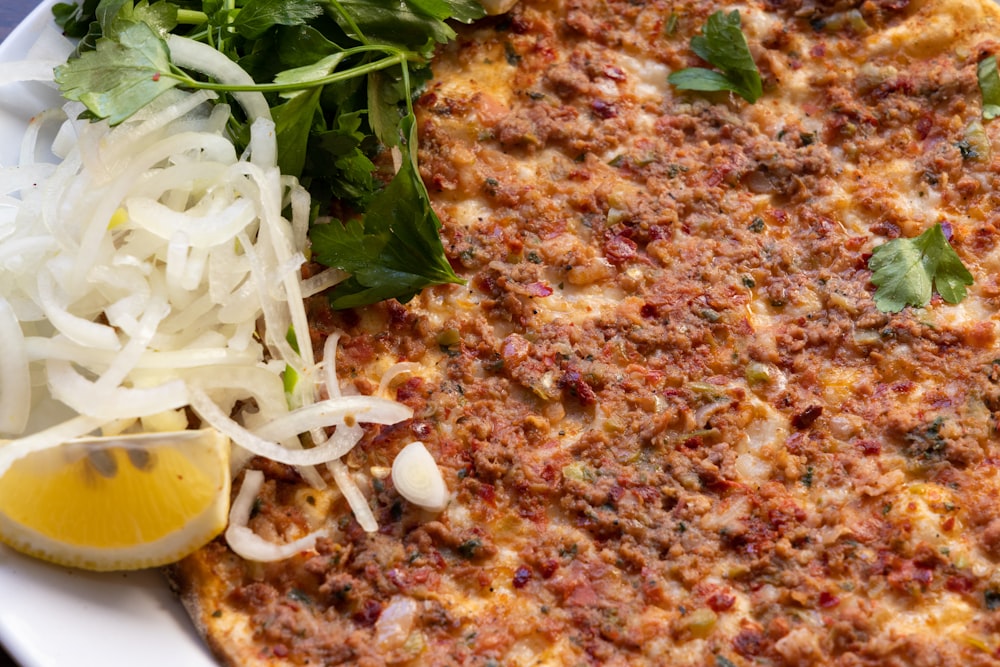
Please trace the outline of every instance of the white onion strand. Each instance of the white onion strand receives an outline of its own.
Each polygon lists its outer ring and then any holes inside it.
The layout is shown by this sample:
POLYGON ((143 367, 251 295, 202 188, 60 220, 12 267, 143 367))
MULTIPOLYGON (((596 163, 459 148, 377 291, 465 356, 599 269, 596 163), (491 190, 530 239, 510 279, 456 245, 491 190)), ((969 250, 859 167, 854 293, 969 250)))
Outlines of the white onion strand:
POLYGON ((24 337, 19 324, 7 300, 0 297, 0 341, 4 341, 0 347, 0 433, 15 435, 24 431, 30 413, 31 391, 29 366, 24 337))
POLYGON ((230 509, 229 522, 225 535, 227 542, 234 552, 245 559, 260 562, 270 562, 282 560, 313 549, 318 538, 328 534, 328 530, 317 530, 291 542, 279 544, 268 541, 260 537, 249 528, 248 524, 253 505, 263 485, 264 474, 256 470, 246 470, 241 488, 230 509))
POLYGON ((442 511, 449 501, 448 490, 436 462, 422 442, 415 441, 403 448, 395 458, 392 467, 392 479, 397 491, 407 500, 419 506, 432 511, 442 511))
POLYGON ((364 495, 352 477, 346 465, 338 460, 327 463, 328 470, 332 473, 335 483, 347 501, 358 523, 365 532, 372 533, 378 531, 378 523, 364 495))

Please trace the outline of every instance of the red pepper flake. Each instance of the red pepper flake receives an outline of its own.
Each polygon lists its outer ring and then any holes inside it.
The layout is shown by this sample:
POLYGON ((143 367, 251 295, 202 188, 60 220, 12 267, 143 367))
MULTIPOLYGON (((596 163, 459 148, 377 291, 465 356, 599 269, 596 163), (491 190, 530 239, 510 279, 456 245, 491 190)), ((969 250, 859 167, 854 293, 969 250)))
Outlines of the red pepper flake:
POLYGON ((522 18, 514 14, 511 19, 509 24, 511 31, 517 34, 527 34, 531 29, 531 24, 522 18))
POLYGON ((608 119, 616 117, 618 114, 616 107, 612 104, 599 99, 594 101, 590 104, 592 109, 596 115, 603 119, 608 119))
POLYGON ((543 468, 540 473, 540 477, 544 480, 550 484, 553 484, 557 478, 559 474, 557 470, 554 466, 550 464, 546 464, 543 468))
POLYGON ((732 641, 733 648, 739 654, 745 657, 755 656, 763 652, 766 646, 767 640, 763 632, 755 628, 743 628, 732 641))
POLYGON ((396 400, 405 403, 410 400, 420 397, 423 393, 423 389, 424 379, 419 377, 411 377, 397 387, 396 392, 396 400))
POLYGON ((408 587, 403 574, 398 568, 391 568, 386 572, 386 576, 395 586, 401 590, 404 590, 408 587))
POLYGON ((855 443, 857 446, 865 456, 871 456, 881 454, 881 445, 877 440, 865 439, 864 440, 860 440, 855 443))
MULTIPOLYGON (((410 430, 414 436, 420 439, 427 439, 433 432, 433 426, 426 421, 418 420, 411 423, 410 430)), ((398 398, 398 391, 397 393, 397 400, 398 398)))
POLYGON ((532 571, 527 567, 523 565, 518 567, 513 576, 512 584, 517 590, 525 587, 532 577, 532 571))
POLYGON ((735 605, 736 600, 735 596, 727 592, 721 591, 712 594, 706 601, 709 608, 716 612, 722 612, 730 609, 735 605))
POLYGON ((683 443, 683 446, 688 449, 697 449, 701 447, 703 443, 703 440, 701 436, 693 436, 693 437, 685 439, 683 443))
POLYGON ((849 238, 845 241, 844 246, 847 250, 856 251, 863 247, 867 241, 866 237, 859 236, 849 238))
POLYGON ((822 406, 816 405, 811 405, 801 412, 793 416, 791 422, 792 426, 801 430, 809 427, 820 417, 823 411, 822 406))
POLYGON ((622 81, 626 80, 626 74, 620 67, 610 64, 606 64, 603 68, 603 74, 608 78, 617 81, 622 81))
POLYGON ((553 292, 553 288, 543 282, 533 282, 525 286, 525 290, 530 297, 545 297, 550 296, 553 292))
POLYGON ((970 577, 959 575, 950 576, 945 580, 944 585, 947 590, 957 593, 968 593, 975 589, 976 581, 970 577))
POLYGON ((587 406, 596 403, 597 396, 594 390, 581 375, 580 372, 574 369, 569 369, 562 376, 559 383, 561 387, 568 389, 571 394, 578 400, 581 405, 587 406))
POLYGON ((728 167, 724 169, 716 168, 711 171, 705 180, 706 184, 710 187, 715 187, 721 184, 731 170, 728 167))
POLYGON ((915 571, 913 578, 916 581, 925 589, 933 582, 934 575, 932 570, 918 566, 915 571))
POLYGON ((382 608, 381 604, 377 601, 369 598, 365 601, 360 610, 356 612, 353 616, 354 621, 358 624, 364 626, 369 627, 373 626, 381 614, 382 608))
POLYGON ((617 504, 625 494, 625 489, 621 486, 616 484, 611 487, 608 491, 608 495, 609 501, 613 504, 617 505, 617 504))
POLYGON ((840 598, 837 596, 827 591, 822 591, 819 596, 818 603, 821 608, 830 608, 836 606, 840 603, 840 598))
POLYGON ((558 561, 554 559, 549 559, 538 566, 539 572, 543 578, 547 579, 552 577, 558 569, 559 565, 558 561))
POLYGON ((491 506, 495 506, 495 497, 496 499, 495 488, 493 485, 485 483, 481 483, 477 491, 477 495, 485 502, 491 506))
POLYGON ((635 241, 623 235, 619 234, 611 237, 604 244, 604 253, 607 260, 616 266, 619 266, 631 260, 636 256, 637 250, 637 245, 635 241))
POLYGON ((915 129, 919 138, 922 140, 927 138, 930 134, 934 127, 934 121, 930 114, 925 114, 918 119, 915 125, 915 129))
POLYGON ((157 72, 153 75, 152 79, 154 82, 158 82, 161 77, 161 73, 157 72))
POLYGON ((272 651, 275 656, 280 658, 284 658, 288 656, 289 652, 288 647, 280 643, 276 644, 272 647, 272 651))

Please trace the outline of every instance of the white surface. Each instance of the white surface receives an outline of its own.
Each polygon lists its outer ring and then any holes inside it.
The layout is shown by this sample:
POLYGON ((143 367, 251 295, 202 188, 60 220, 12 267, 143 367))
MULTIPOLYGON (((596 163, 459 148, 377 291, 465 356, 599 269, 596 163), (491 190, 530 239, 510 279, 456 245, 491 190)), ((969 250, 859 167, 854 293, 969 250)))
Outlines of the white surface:
MULTIPOLYGON (((148 571, 124 574, 99 575, 47 565, 22 556, 0 545, 0 642, 23 667, 215 667, 214 661, 195 633, 187 617, 158 572, 148 571)), ((14 164, 23 129, 32 115, 59 100, 52 89, 41 84, 0 86, 0 165, 14 164)), ((0 46, 0 63, 22 60, 52 24, 50 8, 56 0, 45 0, 0 46)))

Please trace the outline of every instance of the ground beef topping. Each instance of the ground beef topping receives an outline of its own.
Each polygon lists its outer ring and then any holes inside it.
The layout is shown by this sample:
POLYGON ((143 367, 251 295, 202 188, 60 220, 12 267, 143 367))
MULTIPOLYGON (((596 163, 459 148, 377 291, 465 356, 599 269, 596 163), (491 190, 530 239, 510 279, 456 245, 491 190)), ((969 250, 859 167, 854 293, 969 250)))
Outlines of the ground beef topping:
POLYGON ((291 539, 332 515, 338 530, 313 553, 267 566, 239 562, 217 542, 187 563, 187 577, 223 582, 215 618, 240 617, 261 658, 281 664, 560 665, 987 665, 1000 659, 1000 521, 997 517, 1000 366, 995 349, 1000 297, 997 246, 1000 125, 981 121, 976 60, 998 49, 996 11, 976 3, 756 1, 740 5, 745 34, 764 79, 765 95, 752 106, 732 94, 679 92, 665 82, 669 72, 701 63, 689 47, 715 3, 614 0, 523 1, 509 14, 468 27, 435 61, 435 75, 418 102, 422 172, 441 218, 448 259, 468 283, 429 289, 408 304, 381 304, 363 311, 333 312, 321 297, 310 303, 316 349, 331 331, 343 332, 336 364, 353 391, 372 393, 384 368, 401 360, 421 365, 390 389, 416 412, 412 422, 371 432, 345 460, 369 495, 381 529, 366 535, 328 490, 320 519, 300 506, 310 492, 294 471, 271 471, 254 520, 258 532, 291 539), (965 302, 883 313, 875 308, 867 261, 874 245, 948 221, 954 246, 977 280, 965 302), (417 438, 434 454, 454 498, 438 516, 407 504, 383 474, 397 451, 417 438))

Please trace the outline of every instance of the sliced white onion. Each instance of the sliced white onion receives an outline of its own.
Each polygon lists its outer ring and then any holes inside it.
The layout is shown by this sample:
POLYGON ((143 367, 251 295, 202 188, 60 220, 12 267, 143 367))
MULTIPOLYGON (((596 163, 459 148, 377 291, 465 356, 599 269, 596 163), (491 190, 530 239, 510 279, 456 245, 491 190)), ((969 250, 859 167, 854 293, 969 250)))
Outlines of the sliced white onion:
POLYGON ((330 398, 336 398, 342 395, 341 390, 336 372, 336 350, 340 335, 339 331, 329 334, 325 341, 323 355, 324 376, 327 393, 330 398))
POLYGON ((422 442, 416 441, 404 447, 394 459, 392 467, 392 479, 397 491, 407 500, 430 511, 442 511, 449 501, 449 493, 437 464, 422 442))
POLYGON ((28 358, 23 333, 14 313, 6 299, 0 298, 0 340, 4 341, 0 347, 0 433, 15 435, 24 431, 30 413, 31 389, 28 358))
POLYGON ((328 530, 317 530, 291 542, 280 544, 268 541, 260 537, 249 528, 248 524, 253 505, 264 481, 264 474, 256 470, 247 470, 244 475, 243 483, 230 509, 229 524, 225 533, 226 540, 232 550, 244 559, 260 562, 271 562, 286 559, 302 552, 314 549, 316 540, 320 537, 328 534, 328 530))
POLYGON ((158 325, 170 311, 170 306, 162 293, 152 297, 146 307, 145 311, 139 319, 137 325, 128 342, 116 356, 106 370, 95 384, 95 390, 99 392, 112 390, 123 382, 148 348, 150 342, 155 334, 158 325))
POLYGON ((418 611, 418 604, 414 599, 406 596, 394 596, 389 603, 382 611, 375 625, 375 643, 380 651, 389 651, 402 647, 409 637, 414 625, 418 611))
POLYGON ((346 272, 335 268, 328 268, 302 281, 302 291, 304 297, 312 296, 320 293, 331 287, 335 286, 344 280, 350 275, 346 272))
POLYGON ((64 61, 54 60, 50 61, 40 60, 23 60, 4 63, 4 67, 0 69, 0 85, 18 82, 40 81, 48 82, 53 80, 53 72, 56 67, 63 65, 64 61))
POLYGON ((322 401, 300 408, 274 420, 257 429, 255 433, 259 436, 267 439, 279 441, 305 433, 315 428, 339 424, 350 424, 354 422, 382 424, 394 424, 409 418, 413 415, 412 409, 400 403, 372 396, 343 396, 322 401))
MULTIPOLYGON (((35 116, 29 125, 28 130, 22 139, 19 163, 23 166, 31 165, 35 163, 39 140, 42 129, 51 121, 63 121, 67 118, 64 110, 56 108, 45 111, 35 116)), ((53 153, 57 149, 53 146, 53 153)))
POLYGON ((282 176, 282 184, 288 190, 287 202, 283 203, 283 209, 286 204, 291 207, 292 214, 291 218, 293 237, 292 237, 294 248, 305 248, 308 242, 307 237, 311 215, 311 198, 307 190, 301 186, 294 177, 282 176))
MULTIPOLYGON (((192 69, 208 75, 225 84, 238 85, 252 85, 254 82, 248 74, 226 55, 209 45, 176 35, 170 34, 167 42, 173 62, 179 67, 192 69)), ((233 94, 251 119, 262 118, 271 119, 270 109, 264 96, 257 92, 240 92, 233 94)))
POLYGON ((131 222, 164 239, 169 241, 179 232, 184 233, 191 247, 208 248, 230 242, 256 218, 252 202, 244 199, 238 199, 228 203, 224 200, 215 200, 210 207, 193 215, 191 210, 180 212, 174 211, 157 201, 142 197, 135 197, 128 200, 127 207, 131 222))
POLYGON ((400 375, 414 372, 421 367, 419 364, 412 362, 399 362, 392 366, 383 373, 376 395, 383 396, 387 395, 389 387, 394 379, 400 375))
POLYGON ((100 390, 94 382, 87 380, 66 361, 49 360, 45 365, 50 395, 82 415, 94 416, 101 421, 144 416, 182 407, 188 404, 189 397, 187 388, 181 380, 168 381, 158 386, 141 388, 115 387, 109 390, 100 390))
POLYGON ((56 294, 56 286, 52 276, 47 270, 43 269, 38 272, 38 302, 50 323, 68 338, 86 347, 96 348, 100 350, 116 350, 121 348, 120 342, 115 332, 111 327, 76 316, 67 309, 64 299, 60 299, 56 294))
POLYGON ((357 521, 364 531, 370 533, 378 531, 378 523, 364 495, 352 477, 350 472, 345 464, 339 460, 327 463, 327 467, 333 476, 337 486, 347 501, 357 521))
MULTIPOLYGON (((191 388, 190 393, 190 405, 201 418, 241 446, 259 456, 290 465, 301 466, 315 465, 328 462, 340 456, 341 444, 334 437, 319 446, 308 449, 291 449, 278 444, 274 440, 250 431, 225 414, 212 399, 199 389, 191 388)), ((335 424, 347 415, 353 414, 359 409, 353 403, 350 408, 340 408, 329 411, 331 425, 335 424)), ((324 411, 328 406, 321 404, 315 404, 309 408, 316 407, 324 411)), ((266 424, 260 431, 268 432, 266 424)), ((348 399, 338 399, 344 401, 348 399)))

